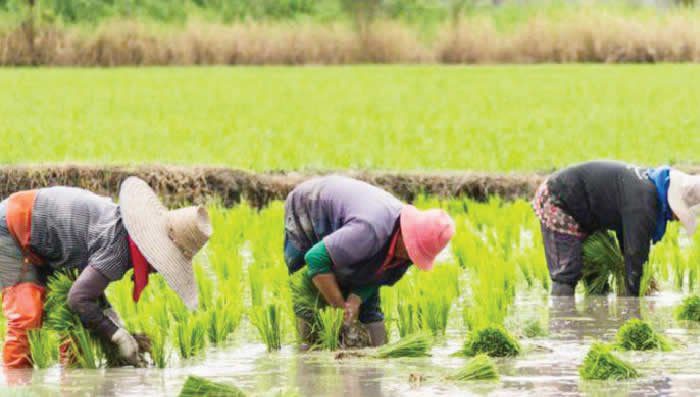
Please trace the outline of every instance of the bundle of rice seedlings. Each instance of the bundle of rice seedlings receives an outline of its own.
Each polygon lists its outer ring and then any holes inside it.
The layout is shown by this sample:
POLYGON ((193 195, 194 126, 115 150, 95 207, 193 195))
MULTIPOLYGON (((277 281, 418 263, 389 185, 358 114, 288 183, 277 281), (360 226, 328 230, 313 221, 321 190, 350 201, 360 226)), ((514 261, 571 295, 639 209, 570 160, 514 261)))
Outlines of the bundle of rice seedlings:
POLYGON ((617 342, 615 347, 627 351, 647 351, 651 350, 666 351, 671 351, 671 343, 663 336, 654 331, 650 324, 639 319, 633 318, 626 322, 618 331, 616 337, 617 342))
POLYGON ((207 337, 206 332, 206 327, 202 320, 197 315, 190 315, 188 318, 177 323, 175 329, 175 333, 178 344, 179 352, 181 359, 187 359, 193 357, 201 353, 205 349, 207 337))
POLYGON ((239 324, 242 314, 240 307, 233 302, 228 300, 225 295, 221 295, 217 300, 208 310, 207 314, 208 336, 210 342, 215 345, 225 342, 228 338, 235 330, 239 324))
POLYGON ((106 365, 108 361, 118 361, 118 356, 107 357, 105 352, 115 352, 110 343, 89 333, 84 327, 77 314, 70 310, 67 304, 68 293, 78 275, 77 269, 54 273, 49 279, 47 286, 47 296, 44 308, 45 315, 44 326, 47 330, 56 332, 60 341, 68 341, 68 350, 66 354, 70 359, 70 364, 82 368, 99 368, 106 365))
POLYGON ((58 356, 57 342, 50 331, 40 328, 27 331, 30 349, 30 359, 34 368, 41 369, 50 367, 57 362, 58 356))
POLYGON ((420 330, 420 318, 418 306, 416 303, 403 301, 398 303, 397 308, 398 317, 397 318, 397 327, 401 338, 415 333, 420 330))
POLYGON ((579 369, 580 376, 586 380, 621 380, 639 377, 637 370, 629 363, 619 358, 612 354, 611 347, 599 342, 595 342, 592 346, 585 358, 583 364, 579 369))
POLYGON ((413 357, 422 357, 429 356, 428 352, 431 347, 432 341, 431 336, 423 333, 418 333, 401 338, 399 341, 382 346, 371 357, 383 359, 388 358, 413 357))
POLYGON ((343 325, 344 313, 342 309, 331 307, 326 307, 318 312, 319 336, 321 348, 333 351, 337 350, 340 344, 340 336, 343 325))
POLYGON ((517 340, 506 330, 499 326, 489 326, 473 332, 468 338, 462 350, 459 354, 466 356, 475 356, 482 353, 486 354, 491 357, 512 357, 516 356, 520 353, 521 348, 517 340))
POLYGON ((583 276, 585 291, 587 295, 604 295, 609 292, 611 280, 615 287, 618 295, 626 295, 624 258, 614 235, 607 231, 599 231, 587 238, 583 245, 583 257, 584 261, 583 276))
POLYGON ((683 300, 683 301, 676 311, 676 318, 679 320, 700 321, 700 296, 696 295, 691 295, 683 300))
POLYGON ((532 319, 526 323, 523 329, 523 333, 525 337, 529 338, 533 338, 545 336, 549 333, 543 327, 541 321, 536 319, 532 319))
POLYGON ((214 382, 198 376, 189 376, 183 386, 179 395, 181 397, 244 397, 247 395, 233 385, 222 383, 214 382))
POLYGON ((498 371, 492 359, 487 354, 479 354, 467 362, 461 369, 446 377, 448 380, 457 381, 493 380, 497 380, 499 377, 498 371))
POLYGON ((250 319, 252 324, 258 331, 261 338, 265 344, 268 352, 270 352, 281 349, 282 322, 281 315, 282 307, 277 304, 270 304, 263 307, 252 307, 250 314, 250 319))
POLYGON ((294 308, 295 316, 307 319, 316 318, 316 314, 319 310, 328 306, 324 299, 308 275, 305 268, 293 274, 290 278, 289 284, 294 308))

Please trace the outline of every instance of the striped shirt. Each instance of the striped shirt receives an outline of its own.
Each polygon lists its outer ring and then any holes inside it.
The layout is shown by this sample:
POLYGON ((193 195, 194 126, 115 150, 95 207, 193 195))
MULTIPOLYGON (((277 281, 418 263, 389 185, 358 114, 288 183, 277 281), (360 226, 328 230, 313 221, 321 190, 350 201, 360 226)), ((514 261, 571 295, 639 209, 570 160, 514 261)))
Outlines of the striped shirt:
POLYGON ((122 221, 119 206, 109 199, 82 189, 67 187, 51 187, 38 190, 32 213, 31 244, 33 252, 45 259, 52 269, 78 268, 81 273, 88 264, 112 281, 120 280, 131 267, 127 232, 122 221))

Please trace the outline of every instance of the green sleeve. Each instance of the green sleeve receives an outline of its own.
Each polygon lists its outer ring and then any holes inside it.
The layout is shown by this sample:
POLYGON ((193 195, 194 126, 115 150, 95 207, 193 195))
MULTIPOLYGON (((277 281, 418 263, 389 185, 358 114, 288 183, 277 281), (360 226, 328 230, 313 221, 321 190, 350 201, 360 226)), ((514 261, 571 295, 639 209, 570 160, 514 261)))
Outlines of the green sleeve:
POLYGON ((377 290, 377 287, 373 286, 367 286, 365 287, 357 288, 352 291, 352 293, 360 297, 361 298, 363 303, 367 301, 377 290))
POLYGON ((304 258, 307 265, 307 272, 310 278, 312 278, 318 274, 330 273, 331 271, 332 261, 323 241, 319 241, 305 254, 304 258))

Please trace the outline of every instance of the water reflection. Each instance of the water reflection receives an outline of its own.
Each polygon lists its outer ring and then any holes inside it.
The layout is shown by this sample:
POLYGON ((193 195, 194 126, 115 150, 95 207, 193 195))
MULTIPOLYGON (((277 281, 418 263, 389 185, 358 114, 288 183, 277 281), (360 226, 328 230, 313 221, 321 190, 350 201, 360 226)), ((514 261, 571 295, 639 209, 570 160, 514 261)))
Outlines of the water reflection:
POLYGON ((523 320, 540 318, 549 330, 549 336, 522 341, 526 353, 516 359, 504 359, 497 362, 502 376, 500 382, 456 384, 444 381, 444 375, 463 365, 466 359, 449 356, 461 346, 465 331, 460 321, 451 321, 447 340, 434 347, 432 358, 394 360, 350 359, 336 361, 330 353, 298 354, 294 349, 286 347, 281 353, 268 354, 259 342, 246 339, 245 328, 237 334, 242 339, 229 347, 212 349, 204 360, 189 361, 164 370, 149 369, 75 370, 10 371, 3 374, 0 384, 30 384, 19 388, 0 387, 0 395, 65 396, 147 396, 176 395, 188 374, 204 376, 216 381, 234 383, 253 396, 271 396, 282 390, 296 390, 299 396, 346 396, 350 397, 381 396, 429 396, 433 397, 471 395, 519 396, 576 396, 580 395, 607 396, 696 395, 700 387, 700 327, 676 323, 672 314, 681 297, 669 294, 644 299, 608 297, 551 298, 535 294, 518 296, 509 328, 516 329, 523 320), (669 353, 618 353, 641 370, 643 377, 629 382, 587 382, 579 380, 578 369, 593 340, 611 341, 620 325, 631 317, 642 317, 677 340, 679 348, 669 353), (425 380, 411 384, 408 377, 412 374, 422 374, 425 380))
POLYGON ((295 359, 296 369, 296 383, 301 396, 330 396, 359 397, 384 396, 382 388, 382 380, 385 376, 384 371, 378 362, 367 360, 346 360, 331 362, 327 360, 320 360, 314 357, 300 355, 295 359))

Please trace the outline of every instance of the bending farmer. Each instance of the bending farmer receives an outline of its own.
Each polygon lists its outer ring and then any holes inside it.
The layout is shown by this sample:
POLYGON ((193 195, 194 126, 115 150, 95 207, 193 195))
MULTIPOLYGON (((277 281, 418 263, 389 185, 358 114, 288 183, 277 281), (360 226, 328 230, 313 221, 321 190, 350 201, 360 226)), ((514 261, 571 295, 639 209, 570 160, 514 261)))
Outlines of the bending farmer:
POLYGON ((593 161, 569 167, 550 176, 538 189, 533 205, 540 222, 550 275, 553 282, 552 295, 573 295, 577 282, 582 278, 583 258, 583 243, 590 234, 602 230, 615 232, 624 257, 626 290, 631 295, 638 295, 644 264, 648 258, 651 244, 660 241, 664 235, 668 221, 680 220, 690 236, 696 230, 696 217, 692 208, 700 203, 700 177, 688 175, 668 167, 641 168, 613 161, 593 161))
POLYGON ((112 310, 105 311, 104 291, 111 282, 121 279, 126 272, 133 268, 134 282, 133 299, 137 302, 148 281, 149 273, 158 272, 191 310, 197 307, 197 290, 191 262, 192 257, 207 241, 212 231, 206 210, 198 206, 169 211, 160 203, 156 194, 145 182, 135 177, 130 177, 121 184, 118 204, 85 190, 67 187, 53 187, 15 193, 0 204, 0 281, 3 293, 3 311, 8 324, 3 353, 4 364, 8 367, 29 367, 30 363, 27 331, 41 326, 46 276, 59 269, 77 268, 80 274, 68 293, 68 306, 77 313, 85 326, 107 340, 116 344, 121 357, 130 364, 137 364, 138 345, 133 336, 120 326, 120 322, 112 310))
MULTIPOLYGON (((308 275, 328 304, 345 310, 345 322, 351 323, 358 319, 366 327, 372 346, 386 343, 386 331, 379 301, 379 287, 396 283, 405 273, 412 263, 422 270, 430 270, 436 257, 449 242, 455 231, 454 223, 446 212, 436 209, 421 211, 410 205, 404 204, 387 192, 364 182, 340 176, 330 176, 310 180, 298 186, 288 195, 285 205, 285 260, 291 274, 308 264, 308 275)), ((307 320, 297 318, 300 336, 309 335, 307 320)))

